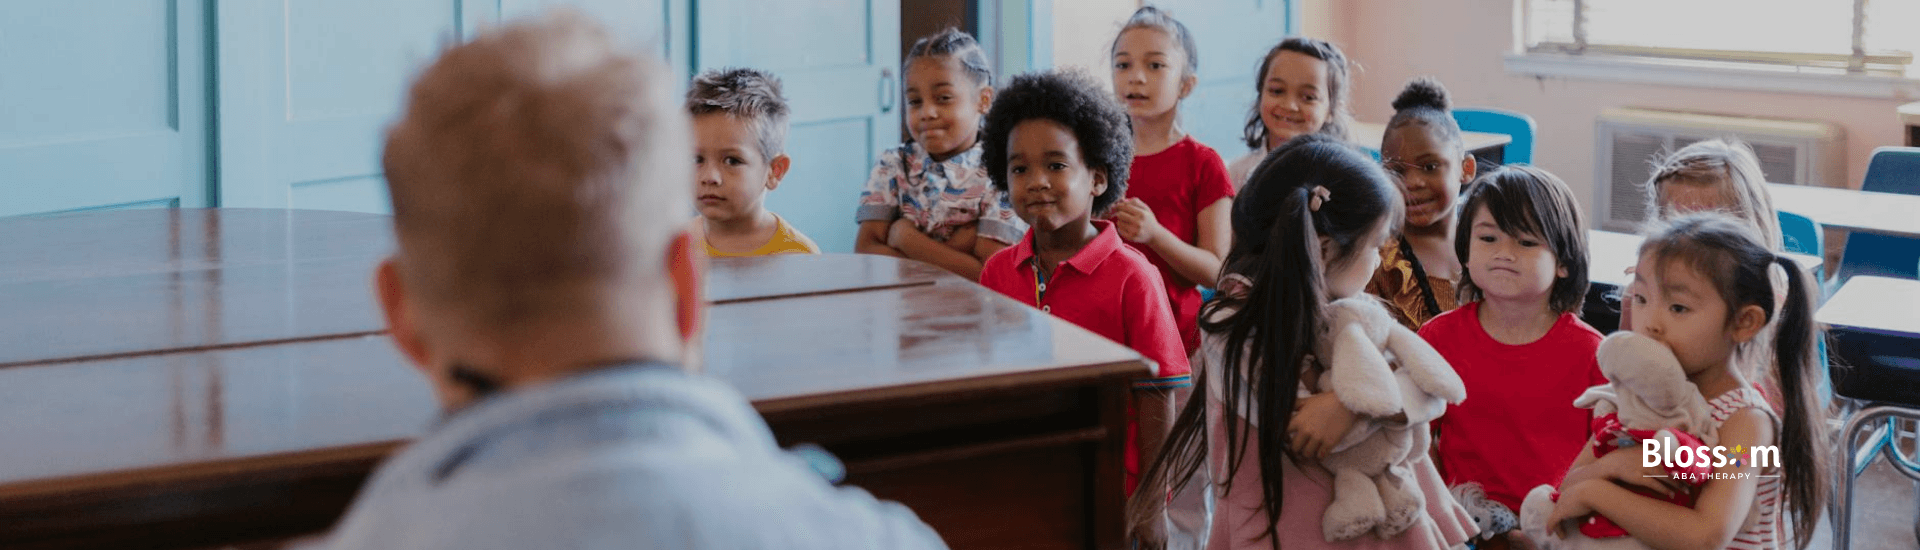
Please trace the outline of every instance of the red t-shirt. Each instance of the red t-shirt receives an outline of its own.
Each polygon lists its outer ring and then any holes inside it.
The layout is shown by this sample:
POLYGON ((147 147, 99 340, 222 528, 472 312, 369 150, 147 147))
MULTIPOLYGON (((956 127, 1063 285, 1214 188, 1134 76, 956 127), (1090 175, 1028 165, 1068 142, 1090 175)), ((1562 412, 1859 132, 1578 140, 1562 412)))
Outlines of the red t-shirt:
MULTIPOLYGON (((991 256, 982 267, 980 284, 1128 347, 1158 364, 1157 377, 1137 381, 1135 387, 1152 388, 1183 384, 1191 371, 1158 273, 1145 257, 1124 245, 1110 221, 1095 220, 1099 234, 1075 255, 1060 264, 1048 281, 1043 303, 1037 300, 1032 229, 1019 242, 991 256)), ((1140 463, 1137 448, 1138 423, 1130 403, 1125 457, 1126 485, 1129 494, 1135 485, 1140 463)))
POLYGON ((1590 436, 1591 411, 1571 405, 1588 387, 1608 383, 1598 366, 1596 352, 1603 335, 1570 313, 1562 314, 1545 336, 1529 344, 1507 345, 1494 340, 1479 324, 1477 301, 1433 318, 1418 331, 1449 363, 1463 380, 1468 398, 1461 404, 1449 406, 1444 416, 1435 421, 1440 471, 1449 486, 1469 481, 1482 483, 1489 497, 1517 511, 1529 490, 1541 484, 1558 484, 1590 436))
MULTIPOLYGON (((1181 241, 1198 246, 1198 213, 1221 199, 1234 197, 1235 191, 1224 162, 1217 152, 1188 135, 1165 150, 1155 154, 1135 157, 1130 168, 1126 197, 1140 199, 1149 206, 1158 222, 1181 241)), ((1197 319, 1201 301, 1196 285, 1213 285, 1214 281, 1189 281, 1174 272, 1159 255, 1144 245, 1128 243, 1143 254, 1160 270, 1185 349, 1189 354, 1199 346, 1197 319)))

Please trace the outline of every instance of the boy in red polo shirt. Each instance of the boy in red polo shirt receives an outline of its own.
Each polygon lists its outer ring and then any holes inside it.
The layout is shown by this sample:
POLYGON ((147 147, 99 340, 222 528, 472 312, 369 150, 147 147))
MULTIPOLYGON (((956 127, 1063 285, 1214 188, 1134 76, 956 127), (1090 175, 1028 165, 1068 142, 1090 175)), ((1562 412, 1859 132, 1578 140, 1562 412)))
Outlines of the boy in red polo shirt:
POLYGON ((999 94, 986 120, 983 162, 995 187, 1010 194, 1015 213, 1031 227, 1020 242, 991 256, 983 266, 980 284, 1130 347, 1158 364, 1155 375, 1135 382, 1131 405, 1125 462, 1127 494, 1133 491, 1142 457, 1153 457, 1166 435, 1174 408, 1171 390, 1190 385, 1188 360, 1159 272, 1141 253, 1123 243, 1111 222, 1093 219, 1123 198, 1133 145, 1125 113, 1085 74, 1055 71, 1017 76, 999 94))

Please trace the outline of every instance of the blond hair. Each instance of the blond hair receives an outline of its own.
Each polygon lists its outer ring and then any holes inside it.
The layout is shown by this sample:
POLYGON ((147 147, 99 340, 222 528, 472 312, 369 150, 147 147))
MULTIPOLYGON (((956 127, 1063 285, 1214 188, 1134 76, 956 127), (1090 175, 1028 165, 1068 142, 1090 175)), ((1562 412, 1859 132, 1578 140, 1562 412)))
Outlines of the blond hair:
POLYGON ((666 255, 690 201, 688 127, 668 70, 653 56, 617 50, 605 30, 575 12, 559 11, 494 29, 443 53, 412 85, 403 117, 390 129, 383 156, 400 250, 396 264, 410 294, 473 325, 498 329, 596 307, 607 292, 666 278, 666 255))
POLYGON ((1649 205, 1656 218, 1665 219, 1675 217, 1669 205, 1662 204, 1660 190, 1663 185, 1675 183, 1686 185, 1711 186, 1719 189, 1725 202, 1734 206, 1727 213, 1745 222, 1761 235, 1770 250, 1781 251, 1783 240, 1776 212, 1771 204, 1770 195, 1764 186, 1766 181, 1756 156, 1749 145, 1737 139, 1728 138, 1696 142, 1674 152, 1658 162, 1647 185, 1649 205))

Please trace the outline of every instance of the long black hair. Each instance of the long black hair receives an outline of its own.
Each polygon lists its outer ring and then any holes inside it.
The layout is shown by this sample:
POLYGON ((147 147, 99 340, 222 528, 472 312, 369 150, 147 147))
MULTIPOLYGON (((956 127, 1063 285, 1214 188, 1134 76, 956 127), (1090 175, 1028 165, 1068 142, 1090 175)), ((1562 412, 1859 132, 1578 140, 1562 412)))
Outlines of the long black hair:
POLYGON ((1772 343, 1777 366, 1773 380, 1781 391, 1779 441, 1786 511, 1792 516, 1796 546, 1803 549, 1810 543, 1828 495, 1828 450, 1832 444, 1817 395, 1819 374, 1814 354, 1820 333, 1812 318, 1814 303, 1810 280, 1793 260, 1770 249, 1759 234, 1743 222, 1720 212, 1684 215, 1653 228, 1639 250, 1642 255, 1651 255, 1655 266, 1665 270, 1671 263, 1689 268, 1711 283, 1725 302, 1729 327, 1740 309, 1750 305, 1760 307, 1767 322, 1778 321, 1772 343), (1781 311, 1775 311, 1774 289, 1769 272, 1775 264, 1783 268, 1787 276, 1787 293, 1781 311))
POLYGON ((1378 251, 1365 247, 1373 231, 1399 226, 1405 207, 1397 189, 1379 165, 1352 146, 1324 134, 1305 134, 1292 139, 1266 157, 1253 173, 1232 207, 1232 226, 1236 235, 1222 271, 1245 277, 1252 283, 1243 292, 1228 291, 1202 309, 1200 327, 1206 334, 1200 353, 1218 353, 1219 372, 1199 372, 1197 389, 1176 418, 1167 441, 1145 474, 1129 506, 1130 527, 1158 520, 1167 488, 1178 491, 1207 460, 1208 402, 1212 386, 1222 388, 1221 422, 1227 425, 1224 451, 1228 453, 1227 478, 1215 480, 1229 492, 1250 443, 1256 451, 1262 486, 1237 489, 1260 490, 1269 521, 1267 535, 1278 549, 1277 524, 1283 504, 1284 457, 1290 452, 1287 433, 1305 358, 1314 353, 1325 323, 1322 310, 1328 300, 1323 274, 1327 267, 1343 265, 1378 251), (1329 256, 1322 258, 1321 237, 1330 239, 1329 256), (1239 418, 1243 410, 1257 419, 1239 418))

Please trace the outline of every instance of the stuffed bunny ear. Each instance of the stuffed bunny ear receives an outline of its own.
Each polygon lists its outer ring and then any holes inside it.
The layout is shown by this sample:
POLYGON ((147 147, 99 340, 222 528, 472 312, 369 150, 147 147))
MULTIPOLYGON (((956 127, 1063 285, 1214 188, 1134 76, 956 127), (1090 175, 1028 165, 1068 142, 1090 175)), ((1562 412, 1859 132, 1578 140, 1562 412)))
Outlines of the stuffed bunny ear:
POLYGON ((1394 374, 1381 351, 1366 335, 1363 327, 1358 322, 1336 326, 1333 336, 1333 347, 1329 367, 1332 389, 1343 404, 1356 414, 1374 417, 1387 417, 1401 412, 1403 405, 1399 389, 1394 374))

